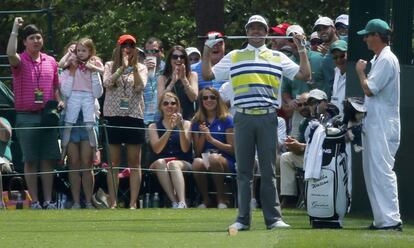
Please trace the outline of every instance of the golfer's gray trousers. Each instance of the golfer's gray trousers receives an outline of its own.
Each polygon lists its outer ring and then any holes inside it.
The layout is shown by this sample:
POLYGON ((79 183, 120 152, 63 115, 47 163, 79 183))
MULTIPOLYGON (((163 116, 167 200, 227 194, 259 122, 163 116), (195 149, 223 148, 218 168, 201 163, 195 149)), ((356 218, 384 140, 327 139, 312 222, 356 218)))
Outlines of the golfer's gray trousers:
POLYGON ((272 113, 261 115, 249 115, 237 112, 234 117, 235 133, 235 148, 237 168, 238 200, 238 216, 236 221, 249 226, 251 222, 251 210, 250 206, 251 196, 251 190, 253 179, 253 172, 255 161, 255 153, 257 149, 260 170, 261 174, 260 187, 260 198, 266 227, 281 219, 281 212, 276 185, 276 174, 275 170, 276 158, 277 134, 277 117, 276 113, 272 113))

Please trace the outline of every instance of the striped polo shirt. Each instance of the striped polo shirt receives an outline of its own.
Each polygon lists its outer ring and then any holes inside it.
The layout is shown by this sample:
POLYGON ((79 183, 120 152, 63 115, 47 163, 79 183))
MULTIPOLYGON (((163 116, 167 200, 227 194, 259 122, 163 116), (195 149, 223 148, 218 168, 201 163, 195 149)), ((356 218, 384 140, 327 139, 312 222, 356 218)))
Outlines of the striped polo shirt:
POLYGON ((15 98, 15 107, 16 111, 23 111, 32 112, 42 110, 47 101, 55 99, 55 91, 54 89, 59 87, 57 64, 54 58, 44 53, 41 53, 39 58, 34 62, 26 51, 20 54, 20 64, 16 67, 12 67, 13 83, 13 90, 15 98), (40 88, 43 92, 43 103, 35 103, 35 89, 40 88))
POLYGON ((245 49, 239 50, 234 50, 228 54, 217 64, 212 69, 216 80, 224 80, 230 78, 235 96, 234 101, 234 105, 241 108, 267 108, 271 107, 280 108, 280 88, 282 76, 293 79, 299 70, 299 66, 282 53, 277 51, 271 50, 264 45, 258 48, 253 47, 249 44, 245 49))

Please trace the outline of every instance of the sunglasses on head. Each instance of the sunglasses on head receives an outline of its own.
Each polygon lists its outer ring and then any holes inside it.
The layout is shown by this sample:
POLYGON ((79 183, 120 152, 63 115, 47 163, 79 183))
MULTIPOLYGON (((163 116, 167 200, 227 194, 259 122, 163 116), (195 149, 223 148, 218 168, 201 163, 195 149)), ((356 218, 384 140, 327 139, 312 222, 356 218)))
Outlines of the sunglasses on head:
POLYGON ((144 52, 147 54, 157 54, 161 51, 157 49, 152 49, 150 50, 145 50, 144 52))
POLYGON ((206 100, 210 99, 211 100, 215 100, 218 98, 214 95, 204 95, 203 97, 202 95, 202 100, 206 101, 206 100))
POLYGON ((342 55, 336 56, 331 57, 334 59, 332 60, 336 60, 345 58, 345 54, 340 54, 342 55))
POLYGON ((133 43, 126 42, 126 43, 121 44, 121 48, 135 48, 135 44, 133 43))
POLYGON ((170 106, 174 106, 178 103, 174 101, 163 101, 162 105, 165 106, 172 105, 170 106))
POLYGON ((183 60, 185 59, 185 55, 180 55, 172 54, 171 58, 174 60, 177 60, 179 57, 182 61, 183 60))

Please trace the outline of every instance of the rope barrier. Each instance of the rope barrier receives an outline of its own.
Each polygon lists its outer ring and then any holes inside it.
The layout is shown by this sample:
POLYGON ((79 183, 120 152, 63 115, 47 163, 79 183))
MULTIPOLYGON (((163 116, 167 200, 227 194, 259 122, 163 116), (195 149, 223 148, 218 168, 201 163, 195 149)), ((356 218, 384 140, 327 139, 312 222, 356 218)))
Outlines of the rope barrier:
MULTIPOLYGON (((69 173, 75 172, 102 171, 107 171, 111 170, 109 167, 105 168, 104 167, 98 168, 94 167, 96 168, 79 169, 73 170, 74 169, 58 170, 48 171, 42 172, 20 173, 1 174, 3 175, 1 176, 8 177, 18 176, 33 175, 39 175, 69 173)), ((190 174, 199 174, 214 175, 237 176, 237 173, 223 172, 200 171, 185 170, 181 170, 181 172, 190 174)), ((122 170, 128 168, 131 170, 137 170, 151 172, 176 172, 176 170, 168 169, 167 168, 163 169, 140 168, 122 167, 112 167, 112 170, 122 170)), ((254 174, 255 177, 259 177, 262 175, 258 174, 254 174)))
MULTIPOLYGON (((38 130, 47 129, 55 129, 76 128, 85 128, 90 126, 84 125, 79 125, 67 126, 61 125, 63 126, 46 126, 38 127, 34 126, 28 127, 11 127, 11 130, 33 130, 40 129, 38 130)), ((93 127, 102 127, 106 126, 108 128, 126 129, 139 130, 149 130, 164 131, 168 131, 167 129, 148 128, 134 127, 121 126, 103 125, 93 125, 93 127)), ((212 134, 233 134, 235 133, 217 132, 209 132, 212 134)), ((187 130, 190 133, 198 133, 202 134, 207 132, 187 130)), ((175 132, 185 132, 185 130, 175 129, 173 129, 169 131, 175 132)), ((5 128, 0 128, 0 130, 5 130, 5 128)))

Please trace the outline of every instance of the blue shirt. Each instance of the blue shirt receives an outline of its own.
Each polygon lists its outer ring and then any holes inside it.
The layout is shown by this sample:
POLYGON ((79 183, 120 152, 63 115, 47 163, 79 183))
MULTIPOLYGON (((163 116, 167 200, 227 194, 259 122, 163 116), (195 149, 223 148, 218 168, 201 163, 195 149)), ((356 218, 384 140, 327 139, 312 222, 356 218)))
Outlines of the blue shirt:
MULTIPOLYGON (((227 116, 224 120, 217 119, 217 118, 211 123, 206 122, 206 124, 210 131, 213 138, 220 141, 221 142, 227 144, 226 135, 226 130, 230 128, 234 128, 233 120, 231 116, 227 116)), ((212 144, 207 141, 204 144, 203 152, 207 152, 212 149, 213 149, 217 150, 218 148, 212 144)), ((234 155, 229 154, 224 151, 219 150, 219 154, 220 153, 227 159, 228 159, 234 163, 235 159, 234 155)), ((194 132, 200 131, 199 127, 201 123, 193 123, 192 126, 192 131, 196 131, 194 132)))
POLYGON ((148 125, 159 120, 160 116, 158 109, 157 88, 157 82, 158 78, 163 72, 165 64, 162 60, 160 66, 160 71, 156 72, 154 77, 148 76, 146 87, 144 89, 143 94, 145 107, 144 110, 144 124, 148 125))
MULTIPOLYGON (((188 162, 191 163, 192 161, 192 150, 191 146, 188 152, 184 152, 181 150, 179 133, 179 129, 175 128, 171 133, 167 143, 163 149, 160 153, 155 155, 156 159, 165 158, 169 158, 173 157, 179 160, 183 160, 188 162)), ((159 131, 157 131, 160 138, 166 131, 166 129, 162 123, 162 119, 161 119, 155 123, 158 130, 159 131)))
POLYGON ((207 81, 203 79, 202 74, 202 63, 201 61, 197 63, 191 65, 191 70, 197 73, 198 75, 198 81, 199 91, 200 91, 205 88, 210 87, 212 87, 218 90, 220 89, 221 85, 225 83, 226 82, 225 80, 221 81, 211 80, 207 81))

